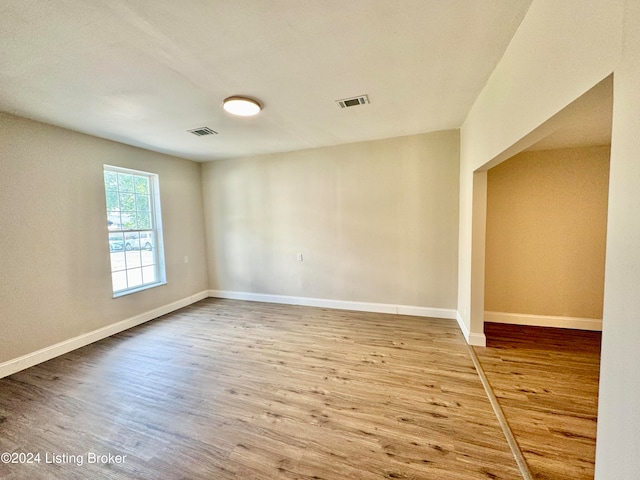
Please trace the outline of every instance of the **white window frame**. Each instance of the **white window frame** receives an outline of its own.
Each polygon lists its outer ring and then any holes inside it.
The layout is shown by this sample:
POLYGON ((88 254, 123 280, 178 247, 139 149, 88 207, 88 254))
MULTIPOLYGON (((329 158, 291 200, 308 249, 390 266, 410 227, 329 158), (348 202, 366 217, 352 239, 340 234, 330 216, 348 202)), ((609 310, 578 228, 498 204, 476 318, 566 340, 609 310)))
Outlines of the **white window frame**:
MULTIPOLYGON (((166 275, 164 255, 162 221, 159 182, 158 174, 109 165, 103 164, 103 185, 105 193, 105 212, 107 216, 108 231, 107 236, 109 244, 107 248, 110 254, 110 264, 113 299, 166 284, 166 275), (110 217, 108 207, 107 189, 105 179, 105 172, 118 173, 144 177, 148 178, 151 228, 125 228, 121 223, 113 227, 110 217), (150 251, 153 257, 154 275, 155 281, 128 287, 128 272, 138 268, 142 269, 142 259, 140 267, 136 266, 127 269, 127 251, 124 246, 126 234, 145 233, 152 232, 155 244, 150 251), (118 273, 127 272, 127 288, 115 290, 114 273, 118 273), (111 237, 115 235, 122 235, 123 240, 122 251, 111 251, 111 237), (125 267, 114 271, 114 254, 122 253, 125 260, 125 267)), ((142 256, 142 249, 139 244, 137 250, 142 256)), ((120 193, 118 185, 118 206, 120 201, 120 193)))

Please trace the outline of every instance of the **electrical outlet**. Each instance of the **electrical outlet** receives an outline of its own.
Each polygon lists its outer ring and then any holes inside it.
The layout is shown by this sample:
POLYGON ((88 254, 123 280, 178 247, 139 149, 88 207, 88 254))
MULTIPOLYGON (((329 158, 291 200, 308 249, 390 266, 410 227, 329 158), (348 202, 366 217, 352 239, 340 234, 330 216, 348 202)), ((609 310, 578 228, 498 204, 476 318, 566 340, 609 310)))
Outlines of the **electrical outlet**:
POLYGON ((189 258, 188 256, 184 256, 184 263, 188 263, 189 262, 189 258))
POLYGON ((299 262, 303 261, 303 257, 302 253, 298 253, 297 255, 297 259, 299 262))

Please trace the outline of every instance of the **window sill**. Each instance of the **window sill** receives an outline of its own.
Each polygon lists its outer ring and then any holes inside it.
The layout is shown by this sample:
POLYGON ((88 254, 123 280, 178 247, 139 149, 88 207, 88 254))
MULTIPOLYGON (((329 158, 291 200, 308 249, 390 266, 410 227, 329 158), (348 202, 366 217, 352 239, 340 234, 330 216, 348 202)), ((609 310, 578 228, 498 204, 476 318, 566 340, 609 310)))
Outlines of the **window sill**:
POLYGON ((160 286, 166 285, 167 281, 157 282, 158 283, 149 284, 134 288, 120 291, 113 293, 112 298, 117 298, 128 295, 146 290, 160 286))

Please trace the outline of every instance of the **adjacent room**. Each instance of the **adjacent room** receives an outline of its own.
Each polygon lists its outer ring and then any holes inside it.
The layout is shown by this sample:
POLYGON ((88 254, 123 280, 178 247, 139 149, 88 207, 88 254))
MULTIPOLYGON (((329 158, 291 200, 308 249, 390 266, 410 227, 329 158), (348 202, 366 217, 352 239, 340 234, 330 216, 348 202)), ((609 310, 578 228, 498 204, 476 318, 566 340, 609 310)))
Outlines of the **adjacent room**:
POLYGON ((551 134, 487 172, 486 260, 484 329, 488 347, 475 350, 513 432, 535 476, 543 478, 593 478, 596 440, 598 391, 602 323, 613 90, 612 78, 607 78, 563 110, 562 125, 551 134))
POLYGON ((633 0, 593 0, 352 1, 106 2, 5 0, 0 7, 0 328, 0 478, 23 478, 418 479, 632 479, 640 467, 640 378, 633 367, 640 359, 640 144, 640 4, 633 0))

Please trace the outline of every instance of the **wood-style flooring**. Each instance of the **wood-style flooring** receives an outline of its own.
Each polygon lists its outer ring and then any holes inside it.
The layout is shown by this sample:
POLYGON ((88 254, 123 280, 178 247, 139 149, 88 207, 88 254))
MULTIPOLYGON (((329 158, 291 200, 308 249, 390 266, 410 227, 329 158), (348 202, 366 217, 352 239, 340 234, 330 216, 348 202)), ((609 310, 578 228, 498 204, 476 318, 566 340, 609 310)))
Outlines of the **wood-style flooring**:
POLYGON ((474 349, 535 479, 582 480, 594 479, 594 467, 601 333, 597 332, 486 323, 487 348, 474 349))
MULTIPOLYGON (((0 465, 0 478, 21 479, 307 479, 423 479, 446 480, 479 479, 517 479, 521 477, 470 358, 469 351, 455 321, 223 300, 207 299, 179 311, 0 380, 0 452, 41 453, 41 463, 0 465), (122 463, 88 464, 89 453, 127 456, 122 463), (82 466, 77 461, 45 463, 45 455, 57 454, 59 460, 82 457, 82 466)), ((560 436, 576 430, 563 427, 560 436)))

